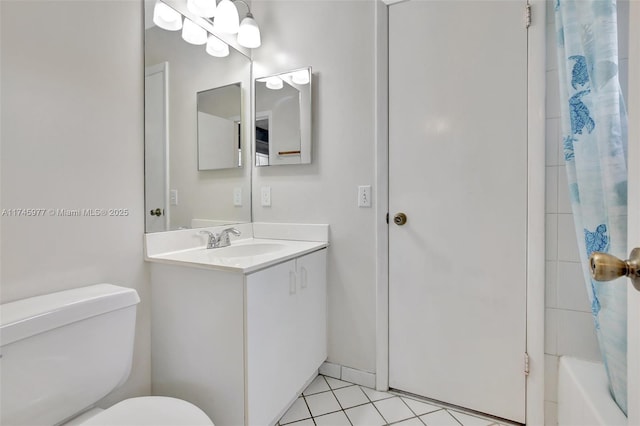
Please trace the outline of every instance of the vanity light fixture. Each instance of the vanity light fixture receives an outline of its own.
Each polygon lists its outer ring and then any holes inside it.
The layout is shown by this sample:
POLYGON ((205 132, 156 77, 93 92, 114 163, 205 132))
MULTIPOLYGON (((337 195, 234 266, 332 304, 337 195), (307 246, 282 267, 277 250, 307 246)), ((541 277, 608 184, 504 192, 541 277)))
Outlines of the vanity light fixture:
POLYGON ((309 71, 307 70, 298 70, 300 71, 296 71, 291 74, 291 79, 293 83, 300 85, 305 85, 309 83, 310 81, 309 71))
MULTIPOLYGON (((213 25, 215 31, 228 34, 237 34, 237 41, 239 45, 248 48, 258 48, 261 44, 261 37, 259 28, 251 12, 248 4, 243 0, 222 0, 216 6, 216 0, 187 0, 187 7, 190 12, 202 18, 213 25), (234 3, 243 3, 248 10, 240 25, 238 11, 234 3)), ((153 22, 159 27, 173 32, 182 29, 182 37, 186 42, 196 45, 206 44, 206 51, 209 55, 217 57, 224 57, 229 55, 229 45, 214 35, 209 34, 207 30, 185 16, 183 23, 182 14, 160 0, 156 0, 154 8, 153 22)), ((272 89, 282 89, 282 79, 277 82, 274 80, 268 87, 272 89)))
POLYGON ((283 88, 283 81, 280 77, 276 76, 274 76, 266 79, 266 87, 273 90, 278 90, 283 88))
POLYGON ((217 38, 217 37, 213 35, 209 35, 207 40, 206 51, 209 55, 216 57, 225 57, 229 55, 229 46, 221 40, 217 38))
POLYGON ((197 45, 201 45, 206 43, 208 34, 206 30, 187 18, 185 18, 182 30, 182 38, 187 42, 191 44, 197 45))
POLYGON ((217 7, 216 16, 213 23, 215 30, 227 34, 237 34, 239 30, 239 17, 237 9, 231 0, 221 0, 217 7))
POLYGON ((259 28, 251 12, 248 4, 242 0, 236 0, 236 2, 244 4, 247 8, 247 13, 240 24, 237 39, 238 43, 243 46, 249 48, 258 48, 261 44, 261 37, 259 28))
POLYGON ((215 16, 216 12, 216 0, 187 0, 187 7, 189 11, 198 16, 205 18, 211 18, 215 16))
POLYGON ((154 7, 153 17, 153 21, 155 25, 166 30, 172 31, 176 31, 182 29, 182 15, 178 12, 159 0, 157 0, 154 7))

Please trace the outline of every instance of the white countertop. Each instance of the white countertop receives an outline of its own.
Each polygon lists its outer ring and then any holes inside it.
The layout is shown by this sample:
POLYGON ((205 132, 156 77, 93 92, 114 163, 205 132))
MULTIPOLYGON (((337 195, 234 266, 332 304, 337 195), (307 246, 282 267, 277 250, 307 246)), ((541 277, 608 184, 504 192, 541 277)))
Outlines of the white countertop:
POLYGON ((233 240, 229 247, 209 249, 200 247, 145 256, 146 260, 152 262, 194 267, 207 269, 228 271, 248 274, 265 268, 327 247, 329 242, 323 241, 304 241, 258 238, 249 238, 238 240, 233 240), (250 255, 239 255, 246 248, 250 251, 256 247, 258 253, 250 255), (264 253, 259 253, 261 248, 265 248, 264 253))

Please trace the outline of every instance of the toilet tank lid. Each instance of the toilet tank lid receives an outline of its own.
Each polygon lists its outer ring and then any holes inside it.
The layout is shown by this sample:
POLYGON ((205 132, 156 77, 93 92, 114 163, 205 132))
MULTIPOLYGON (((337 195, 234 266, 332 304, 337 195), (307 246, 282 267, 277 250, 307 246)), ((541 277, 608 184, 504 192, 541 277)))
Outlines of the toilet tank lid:
POLYGON ((138 294, 134 289, 122 287, 110 284, 98 284, 29 298, 0 305, 0 345, 3 346, 49 330, 105 313, 135 305, 140 301, 138 294))

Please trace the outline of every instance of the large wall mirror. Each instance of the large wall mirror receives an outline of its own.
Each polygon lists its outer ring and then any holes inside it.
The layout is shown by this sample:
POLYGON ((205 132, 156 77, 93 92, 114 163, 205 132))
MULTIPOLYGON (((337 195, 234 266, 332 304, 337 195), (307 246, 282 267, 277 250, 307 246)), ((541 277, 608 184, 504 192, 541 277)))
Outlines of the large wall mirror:
MULTIPOLYGON (((145 188, 146 232, 152 232, 246 222, 251 222, 251 126, 250 119, 251 61, 246 55, 230 46, 228 57, 217 57, 207 54, 204 45, 189 44, 182 39, 180 31, 168 31, 154 25, 152 20, 155 1, 145 1, 145 188)), ((173 0, 166 3, 188 17, 186 1, 173 0)))
POLYGON ((256 166, 264 166, 294 164, 311 164, 311 97, 312 69, 308 68, 294 70, 265 77, 257 78, 255 82, 255 121, 256 125, 255 162, 256 166))

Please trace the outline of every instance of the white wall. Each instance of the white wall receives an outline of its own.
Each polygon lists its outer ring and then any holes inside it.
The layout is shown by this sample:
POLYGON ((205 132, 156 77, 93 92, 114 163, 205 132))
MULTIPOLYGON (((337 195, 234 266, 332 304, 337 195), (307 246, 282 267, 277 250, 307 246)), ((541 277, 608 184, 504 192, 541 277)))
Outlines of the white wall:
POLYGON ((135 288, 140 293, 133 369, 127 384, 103 403, 107 404, 127 396, 148 394, 150 389, 149 292, 147 269, 143 261, 143 83, 142 6, 136 1, 22 1, 4 0, 0 2, 1 20, 1 172, 1 205, 2 209, 35 208, 49 209, 118 208, 130 210, 126 217, 41 217, 1 217, 1 301, 5 302, 65 289, 103 282, 135 288))
MULTIPOLYGON (((601 360, 595 333, 593 319, 580 264, 569 194, 562 145, 558 80, 558 70, 553 2, 547 2, 547 32, 546 161, 546 277, 545 304, 546 308, 545 323, 545 408, 546 425, 557 425, 557 378, 558 358, 564 354, 590 360, 601 360)), ((628 0, 618 1, 619 53, 619 69, 623 94, 627 94, 628 68, 628 0)))
POLYGON ((329 348, 329 361, 369 372, 375 371, 375 238, 374 209, 357 208, 357 185, 374 184, 374 13, 375 1, 349 1, 329 2, 321 0, 296 1, 268 0, 253 2, 251 11, 259 22, 263 39, 262 47, 254 51, 254 78, 309 66, 313 66, 313 152, 311 165, 260 167, 253 172, 253 221, 328 223, 331 230, 328 262, 329 348), (261 186, 270 186, 272 190, 272 207, 261 207, 259 194, 261 186))

